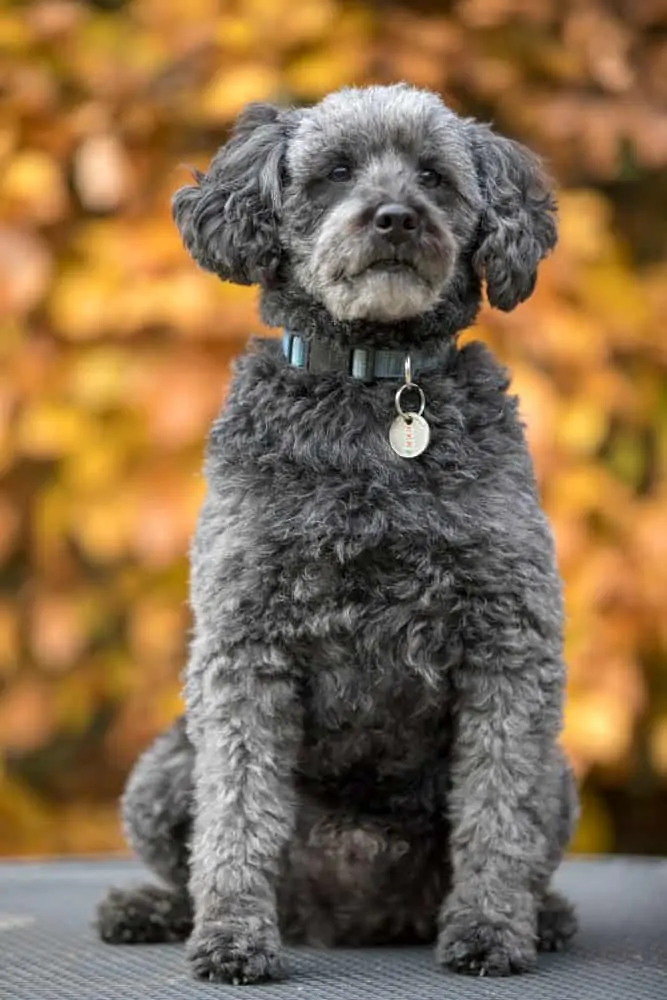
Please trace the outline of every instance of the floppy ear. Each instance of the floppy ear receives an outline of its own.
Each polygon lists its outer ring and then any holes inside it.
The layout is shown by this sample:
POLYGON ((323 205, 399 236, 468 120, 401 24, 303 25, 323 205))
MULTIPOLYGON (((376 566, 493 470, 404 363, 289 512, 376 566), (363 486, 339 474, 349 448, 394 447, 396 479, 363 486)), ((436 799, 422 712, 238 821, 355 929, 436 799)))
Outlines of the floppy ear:
POLYGON ((288 112, 270 105, 257 103, 248 105, 238 118, 229 140, 214 157, 207 173, 195 172, 196 185, 185 186, 175 193, 172 200, 172 214, 187 250, 199 265, 226 280, 239 284, 267 283, 276 275, 281 255, 278 221, 282 198, 283 153, 286 144, 288 112))
POLYGON ((530 296, 535 287, 538 264, 556 244, 557 236, 555 216, 556 204, 550 184, 537 157, 521 144, 495 134, 489 127, 472 122, 472 149, 482 195, 483 206, 477 245, 473 258, 473 265, 478 275, 486 279, 487 295, 490 305, 508 312, 530 296))

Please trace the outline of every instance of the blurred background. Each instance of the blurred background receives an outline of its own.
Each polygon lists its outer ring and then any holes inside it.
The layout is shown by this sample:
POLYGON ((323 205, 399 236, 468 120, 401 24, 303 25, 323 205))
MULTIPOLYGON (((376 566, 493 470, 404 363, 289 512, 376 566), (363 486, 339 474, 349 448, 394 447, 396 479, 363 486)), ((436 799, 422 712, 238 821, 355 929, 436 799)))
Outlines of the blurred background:
POLYGON ((203 490, 200 468, 206 430, 224 398, 229 362, 258 324, 253 290, 233 288, 196 269, 179 243, 169 212, 170 194, 190 178, 183 164, 205 168, 245 101, 261 99, 307 104, 343 84, 404 80, 439 91, 455 109, 480 117, 544 154, 560 186, 561 243, 543 269, 535 296, 509 317, 485 311, 473 335, 487 340, 512 369, 566 586, 570 680, 565 739, 581 782, 584 807, 576 850, 667 853, 667 0, 483 0, 353 3, 342 0, 43 0, 2 5, 0 15, 0 854, 81 853, 122 849, 115 800, 140 749, 179 711, 178 679, 187 641, 187 546, 203 490))

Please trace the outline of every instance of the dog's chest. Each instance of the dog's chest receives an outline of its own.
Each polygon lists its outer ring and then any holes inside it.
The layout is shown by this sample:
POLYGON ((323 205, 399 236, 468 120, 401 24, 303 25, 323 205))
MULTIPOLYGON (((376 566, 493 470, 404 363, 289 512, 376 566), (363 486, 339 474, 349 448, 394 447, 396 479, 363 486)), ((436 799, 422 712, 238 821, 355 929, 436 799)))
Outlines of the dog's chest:
POLYGON ((374 510, 375 521, 384 525, 379 538, 361 518, 350 528, 314 547, 309 538, 295 539, 296 560, 289 581, 289 597, 293 613, 288 637, 297 658, 302 682, 306 740, 304 767, 318 773, 345 774, 367 766, 397 772, 414 773, 426 759, 433 759, 447 740, 450 666, 459 657, 453 584, 446 559, 432 555, 425 537, 418 538, 401 520, 405 513, 374 510), (365 531, 371 531, 371 541, 364 543, 365 531))
POLYGON ((449 682, 447 637, 442 623, 436 620, 435 606, 421 605, 408 583, 409 569, 397 563, 392 574, 389 570, 391 552, 387 552, 380 576, 355 564, 356 590, 348 576, 312 613, 299 648, 304 735, 298 771, 314 787, 355 809, 407 808, 413 795, 440 801, 452 729, 449 682))

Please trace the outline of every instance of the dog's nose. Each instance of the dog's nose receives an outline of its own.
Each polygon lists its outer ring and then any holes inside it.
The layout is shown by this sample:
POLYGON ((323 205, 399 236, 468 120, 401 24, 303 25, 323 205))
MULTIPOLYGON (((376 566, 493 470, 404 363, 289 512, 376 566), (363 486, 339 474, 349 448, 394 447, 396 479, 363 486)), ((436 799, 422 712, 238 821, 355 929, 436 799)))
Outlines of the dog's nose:
POLYGON ((399 244, 410 238, 418 227, 418 217, 416 211, 405 205, 397 203, 387 203, 380 206, 375 213, 373 222, 375 230, 382 235, 392 243, 399 244))

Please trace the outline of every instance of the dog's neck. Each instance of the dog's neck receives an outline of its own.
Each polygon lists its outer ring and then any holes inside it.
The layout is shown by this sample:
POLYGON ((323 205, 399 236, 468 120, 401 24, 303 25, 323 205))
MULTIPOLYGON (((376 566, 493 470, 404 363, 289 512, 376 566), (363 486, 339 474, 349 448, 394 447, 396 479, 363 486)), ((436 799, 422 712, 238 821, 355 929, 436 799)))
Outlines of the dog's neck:
POLYGON ((297 287, 287 286, 262 290, 260 301, 261 317, 267 325, 296 331, 306 340, 324 340, 345 348, 361 346, 389 348, 404 350, 436 346, 438 342, 451 338, 473 323, 479 307, 480 289, 471 287, 472 278, 469 272, 459 272, 446 294, 428 313, 394 322, 366 320, 343 321, 334 319, 323 306, 297 287))

